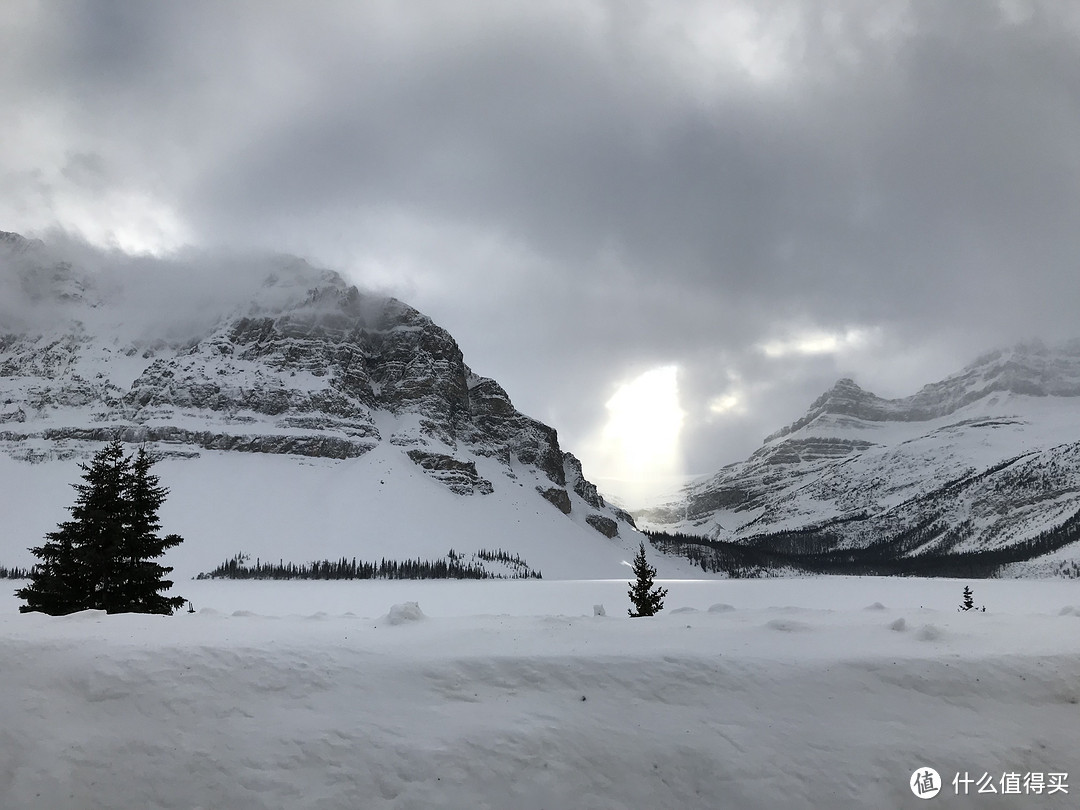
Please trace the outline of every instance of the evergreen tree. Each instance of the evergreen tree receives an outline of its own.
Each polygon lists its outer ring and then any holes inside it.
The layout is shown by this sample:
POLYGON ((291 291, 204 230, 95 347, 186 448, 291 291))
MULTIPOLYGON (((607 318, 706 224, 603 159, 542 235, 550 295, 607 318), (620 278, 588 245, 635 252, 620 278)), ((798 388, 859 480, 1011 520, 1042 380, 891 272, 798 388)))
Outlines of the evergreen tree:
POLYGON ((652 616, 663 609, 663 600, 667 593, 667 589, 659 587, 653 588, 653 581, 657 570, 648 564, 643 541, 633 563, 633 570, 637 580, 632 584, 628 594, 634 606, 628 612, 630 617, 652 616))
POLYGON ((87 609, 140 612, 169 613, 185 601, 180 597, 169 599, 159 594, 173 584, 160 578, 171 570, 153 561, 167 549, 182 541, 176 534, 159 540, 157 511, 168 492, 149 471, 152 461, 142 449, 134 459, 125 455, 120 440, 113 440, 96 454, 89 464, 81 464, 83 483, 72 485, 77 493, 75 504, 69 508, 72 517, 46 536, 45 545, 30 549, 39 560, 31 572, 29 585, 15 593, 28 603, 19 609, 23 612, 40 611, 56 616, 87 609))
POLYGON ((16 596, 26 601, 26 605, 20 606, 20 612, 38 611, 53 615, 62 615, 84 609, 85 603, 83 591, 78 582, 78 568, 72 545, 71 530, 65 530, 66 524, 61 524, 57 531, 47 534, 44 545, 29 549, 40 561, 31 568, 29 585, 14 592, 16 596))
POLYGON ((181 543, 183 538, 174 534, 158 537, 160 526, 158 511, 168 495, 168 490, 150 470, 154 461, 144 448, 139 448, 132 460, 127 485, 127 497, 125 503, 125 527, 123 544, 117 557, 117 572, 115 592, 107 609, 111 612, 171 613, 185 604, 184 597, 166 597, 159 593, 172 587, 173 582, 162 578, 173 570, 154 561, 168 549, 181 543))
POLYGON ((963 594, 963 601, 959 608, 962 611, 968 611, 974 609, 973 592, 969 585, 964 587, 963 594))
POLYGON ((973 592, 969 586, 965 586, 963 593, 963 600, 958 609, 960 611, 969 611, 974 610, 982 612, 986 611, 985 605, 977 607, 974 605, 973 592))
POLYGON ((31 584, 15 593, 28 604, 20 607, 21 612, 38 611, 59 615, 92 608, 101 608, 110 585, 112 563, 111 558, 122 543, 123 529, 122 505, 128 462, 119 441, 113 441, 97 453, 89 464, 81 464, 83 483, 72 485, 77 493, 75 504, 69 508, 72 519, 59 524, 56 531, 47 534, 45 545, 30 550, 42 561, 31 570, 31 584))

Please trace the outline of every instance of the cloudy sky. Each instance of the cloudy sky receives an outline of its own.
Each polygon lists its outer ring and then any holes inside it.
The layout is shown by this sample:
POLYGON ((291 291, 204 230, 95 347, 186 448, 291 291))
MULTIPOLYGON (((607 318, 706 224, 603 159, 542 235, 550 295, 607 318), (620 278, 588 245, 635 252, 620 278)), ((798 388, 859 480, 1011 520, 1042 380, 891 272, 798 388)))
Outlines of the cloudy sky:
POLYGON ((1080 334, 1080 5, 1064 2, 623 1, 213 2, 153 3, 6 0, 0 15, 0 229, 45 237, 54 228, 124 251, 166 253, 181 247, 292 252, 417 306, 456 336, 472 368, 503 383, 520 409, 554 425, 594 479, 634 478, 631 497, 661 487, 670 476, 708 472, 745 456, 842 375, 883 396, 905 396, 993 348, 1037 336, 1051 342, 1080 334))

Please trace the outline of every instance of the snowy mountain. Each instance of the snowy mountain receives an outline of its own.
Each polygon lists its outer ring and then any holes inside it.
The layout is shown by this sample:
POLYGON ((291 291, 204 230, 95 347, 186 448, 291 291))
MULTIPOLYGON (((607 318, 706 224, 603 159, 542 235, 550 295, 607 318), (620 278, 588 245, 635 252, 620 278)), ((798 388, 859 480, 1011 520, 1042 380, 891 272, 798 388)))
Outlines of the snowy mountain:
POLYGON ((293 257, 253 260, 153 260, 61 249, 9 233, 0 234, 0 474, 5 520, 0 562, 17 566, 31 562, 27 550, 64 517, 80 462, 113 436, 148 446, 165 459, 155 469, 173 493, 162 512, 164 525, 187 539, 170 560, 181 576, 204 571, 240 552, 266 560, 426 558, 501 548, 549 576, 625 576, 624 561, 639 539, 629 515, 605 502, 572 454, 562 451, 555 430, 517 411, 501 385, 470 370, 452 336, 418 311, 393 298, 362 294, 333 272, 316 269, 293 257))
POLYGON ((763 446, 748 458, 688 487, 681 500, 636 515, 649 529, 701 535, 779 554, 818 555, 822 561, 839 564, 900 559, 930 566, 965 560, 996 565, 1002 573, 1075 571, 1080 552, 1080 392, 1080 341, 1050 348, 1036 342, 989 354, 957 373, 906 398, 886 401, 862 389, 852 380, 843 378, 814 402, 804 416, 765 439, 763 446))

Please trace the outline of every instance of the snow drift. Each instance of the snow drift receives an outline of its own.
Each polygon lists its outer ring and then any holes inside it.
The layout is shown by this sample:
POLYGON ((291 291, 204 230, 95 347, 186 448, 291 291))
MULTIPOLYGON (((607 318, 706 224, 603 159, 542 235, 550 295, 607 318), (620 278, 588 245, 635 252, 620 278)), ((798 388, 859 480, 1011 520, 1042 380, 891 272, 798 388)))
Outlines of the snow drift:
POLYGON ((1072 807, 1077 787, 1050 795, 954 796, 953 775, 1060 774, 1076 781, 1080 651, 1075 583, 991 582, 975 588, 988 613, 960 614, 954 609, 962 584, 937 580, 775 580, 766 582, 670 582, 672 610, 650 619, 591 616, 590 604, 624 605, 626 582, 382 583, 191 583, 198 613, 164 617, 88 613, 56 618, 0 610, 5 696, 0 702, 0 805, 9 810, 141 807, 158 809, 299 807, 308 808, 658 808, 848 808, 917 806, 908 783, 916 769, 933 766, 945 779, 936 807, 1072 807), (427 619, 394 623, 387 606, 415 601, 427 619), (722 600, 735 609, 709 611, 722 600))

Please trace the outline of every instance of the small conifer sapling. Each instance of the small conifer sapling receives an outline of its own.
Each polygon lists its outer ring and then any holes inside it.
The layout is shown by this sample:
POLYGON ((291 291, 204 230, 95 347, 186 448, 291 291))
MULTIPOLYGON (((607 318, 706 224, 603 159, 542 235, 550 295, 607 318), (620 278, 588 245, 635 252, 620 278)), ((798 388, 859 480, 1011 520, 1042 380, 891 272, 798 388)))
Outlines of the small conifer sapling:
POLYGON ((654 587, 653 581, 657 570, 648 564, 643 541, 639 546, 639 551, 633 562, 633 569, 636 579, 631 585, 628 594, 633 605, 628 611, 630 617, 641 617, 654 615, 663 608, 663 600, 667 593, 667 589, 660 587, 654 587))
POLYGON ((957 609, 962 612, 974 610, 985 612, 985 606, 978 608, 974 605, 973 592, 970 586, 965 586, 963 593, 963 601, 957 609))

